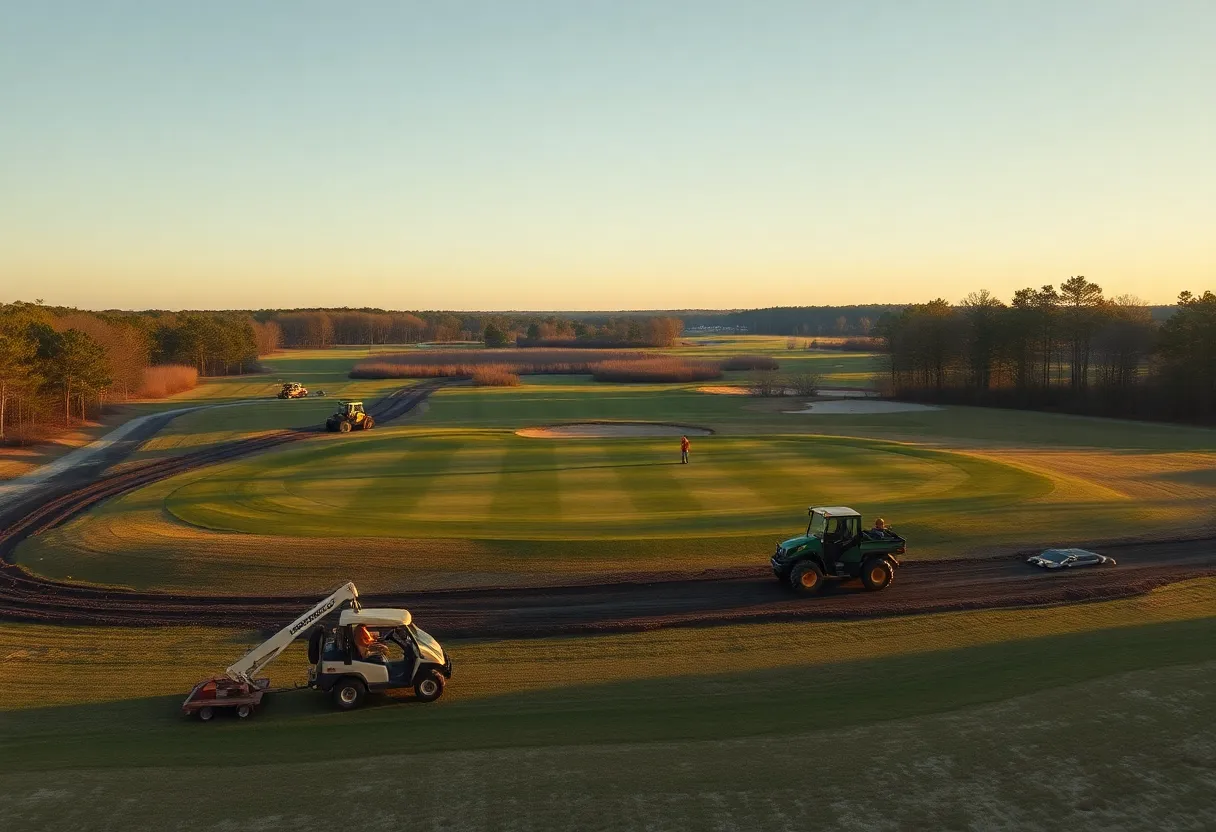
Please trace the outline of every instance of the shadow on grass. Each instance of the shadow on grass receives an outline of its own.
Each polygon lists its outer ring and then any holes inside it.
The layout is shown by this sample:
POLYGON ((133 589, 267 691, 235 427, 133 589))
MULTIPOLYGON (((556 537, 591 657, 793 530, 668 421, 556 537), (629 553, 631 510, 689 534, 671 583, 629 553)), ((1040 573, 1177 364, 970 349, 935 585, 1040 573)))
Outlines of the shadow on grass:
MULTIPOLYGON (((1029 694, 1130 670, 1194 663, 1216 659, 1216 618, 1126 627, 879 659, 696 676, 694 657, 667 677, 568 687, 459 700, 460 659, 446 699, 430 705, 403 699, 381 699, 377 706, 348 713, 331 710, 326 696, 309 690, 271 695, 262 712, 249 720, 223 719, 204 724, 178 716, 179 697, 159 697, 89 705, 13 711, 0 715, 0 769, 48 770, 68 768, 161 765, 226 765, 237 759, 258 762, 320 760, 433 751, 626 742, 725 739, 824 727, 840 727, 946 711, 1029 694)), ((508 664, 502 668, 502 687, 518 684, 508 664)))

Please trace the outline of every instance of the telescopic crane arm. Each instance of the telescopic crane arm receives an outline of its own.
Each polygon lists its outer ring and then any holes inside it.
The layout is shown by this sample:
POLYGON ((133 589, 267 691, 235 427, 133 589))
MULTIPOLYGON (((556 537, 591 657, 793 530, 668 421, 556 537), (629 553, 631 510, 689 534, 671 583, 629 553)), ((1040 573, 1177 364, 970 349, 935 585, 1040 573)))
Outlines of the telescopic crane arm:
POLYGON ((353 582, 348 582, 334 590, 331 594, 277 633, 253 649, 226 670, 226 675, 235 681, 252 684, 254 676, 276 658, 302 633, 310 626, 348 601, 355 610, 359 610, 358 591, 353 582))

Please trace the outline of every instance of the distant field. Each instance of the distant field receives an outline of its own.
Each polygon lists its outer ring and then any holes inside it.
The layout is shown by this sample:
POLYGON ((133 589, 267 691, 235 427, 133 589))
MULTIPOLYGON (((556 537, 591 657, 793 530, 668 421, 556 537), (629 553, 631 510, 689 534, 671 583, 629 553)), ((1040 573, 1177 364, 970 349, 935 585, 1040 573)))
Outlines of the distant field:
MULTIPOLYGON (((851 503, 869 517, 882 515, 912 540, 909 558, 989 553, 1048 543, 1183 533, 1216 526, 1216 431, 1045 414, 962 408, 880 415, 829 416, 787 413, 794 402, 701 393, 692 385, 602 385, 574 377, 531 377, 517 389, 448 388, 433 396, 425 412, 401 427, 384 426, 366 435, 328 436, 235 463, 186 474, 103 504, 85 516, 23 544, 17 560, 41 575, 110 584, 218 591, 305 591, 350 576, 372 591, 511 583, 536 584, 624 572, 684 570, 758 563, 777 540, 797 532, 809 504, 851 503), (693 440, 693 465, 678 466, 678 445, 671 439, 547 440, 516 437, 515 428, 591 419, 660 421, 709 427, 718 433, 693 440)), ((293 424, 320 423, 332 400, 267 401, 263 404, 208 410, 184 417, 141 449, 138 460, 293 424)), ((331 366, 325 354, 300 360, 331 366)))
MULTIPOLYGON (((23 832, 93 828, 292 829, 334 825, 333 807, 356 801, 374 828, 410 829, 423 817, 443 819, 444 829, 633 830, 772 829, 1213 828, 1216 812, 1209 797, 1216 756, 1216 578, 1205 577, 1119 601, 846 621, 749 624, 562 638, 456 641, 434 632, 452 653, 456 671, 443 700, 431 706, 390 699, 356 713, 338 714, 314 691, 280 693, 249 723, 185 721, 176 712, 192 683, 229 665, 258 637, 217 618, 214 628, 56 627, 7 623, 0 632, 0 817, 23 832)), ((22 544, 17 559, 34 572, 70 580, 206 592, 311 592, 352 577, 363 592, 598 579, 627 572, 763 564, 775 540, 801 529, 808 503, 853 503, 869 519, 879 512, 913 540, 910 557, 982 554, 1042 541, 1181 534, 1216 526, 1216 430, 966 408, 880 415, 790 414, 798 402, 706 394, 689 385, 605 385, 580 377, 531 377, 513 389, 446 388, 406 423, 348 436, 327 436, 146 486, 22 544), (514 434, 521 427, 592 420, 640 420, 704 426, 716 433, 693 439, 693 463, 681 467, 673 439, 533 439, 514 434)), ((265 376, 213 381, 155 408, 256 399, 257 404, 208 409, 181 418, 139 452, 138 461, 279 428, 318 423, 341 395, 369 399, 401 382, 351 382, 344 374, 366 349, 282 354, 265 376), (329 390, 329 399, 282 402, 270 398, 286 379, 329 390)), ((728 336, 672 351, 711 358, 769 351, 788 368, 823 370, 833 384, 869 384, 874 356, 784 351, 785 340, 728 336)), ((303 645, 297 643, 271 667, 276 685, 304 679, 303 645)))

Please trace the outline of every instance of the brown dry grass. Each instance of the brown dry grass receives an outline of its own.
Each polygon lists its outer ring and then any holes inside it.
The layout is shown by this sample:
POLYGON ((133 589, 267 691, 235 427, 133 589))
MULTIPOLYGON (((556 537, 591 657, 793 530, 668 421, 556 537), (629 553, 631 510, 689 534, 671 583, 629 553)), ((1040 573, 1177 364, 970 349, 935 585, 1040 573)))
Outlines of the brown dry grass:
POLYGON ((517 386, 521 383, 519 375, 511 370, 510 365, 488 365, 474 369, 471 375, 472 383, 477 386, 493 386, 504 387, 517 386))
POLYGON ((195 388, 198 382, 198 372, 195 367, 183 365, 162 365, 144 368, 139 396, 147 398, 163 398, 181 392, 195 388))
POLYGON ((716 362, 673 357, 663 357, 636 351, 614 350, 588 350, 510 349, 474 351, 439 351, 395 354, 360 363, 350 372, 351 378, 470 378, 487 377, 483 371, 490 371, 500 378, 525 374, 591 374, 597 381, 616 382, 684 382, 709 380, 721 377, 722 370, 716 362))
POLYGON ((471 378, 476 368, 489 365, 501 367, 517 374, 587 374, 599 362, 622 359, 626 360, 646 358, 646 354, 638 351, 606 350, 593 350, 508 349, 502 350, 421 351, 383 356, 357 364, 349 375, 353 378, 381 379, 386 378, 425 378, 442 377, 471 378))
POLYGON ((717 363, 671 357, 673 358, 650 358, 634 360, 619 360, 602 362, 594 366, 591 371, 594 379, 601 382, 649 383, 662 382, 677 383, 712 380, 721 377, 722 371, 717 363))

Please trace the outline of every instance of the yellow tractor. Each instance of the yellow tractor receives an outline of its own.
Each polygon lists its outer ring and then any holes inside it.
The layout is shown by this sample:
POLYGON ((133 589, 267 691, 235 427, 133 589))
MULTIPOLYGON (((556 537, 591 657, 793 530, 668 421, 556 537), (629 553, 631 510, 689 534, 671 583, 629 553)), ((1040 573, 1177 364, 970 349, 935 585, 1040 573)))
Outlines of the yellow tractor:
POLYGON ((353 430, 371 430, 375 423, 373 418, 364 411, 363 402, 341 402, 337 412, 328 418, 326 422, 326 429, 331 432, 349 432, 353 430))

